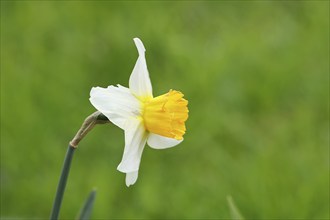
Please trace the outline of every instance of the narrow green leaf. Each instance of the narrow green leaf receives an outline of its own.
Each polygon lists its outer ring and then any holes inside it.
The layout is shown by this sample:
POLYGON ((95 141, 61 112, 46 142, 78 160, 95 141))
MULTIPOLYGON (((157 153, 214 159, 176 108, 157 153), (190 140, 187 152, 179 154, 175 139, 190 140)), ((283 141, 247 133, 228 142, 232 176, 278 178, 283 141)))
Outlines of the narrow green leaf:
POLYGON ((81 210, 78 216, 77 220, 89 220, 92 212, 93 206, 95 199, 96 193, 96 189, 93 189, 89 196, 85 202, 84 205, 81 210))
POLYGON ((243 217, 238 209, 235 204, 231 196, 229 194, 227 197, 227 200, 229 207, 231 215, 231 218, 234 220, 244 220, 244 217, 243 217))

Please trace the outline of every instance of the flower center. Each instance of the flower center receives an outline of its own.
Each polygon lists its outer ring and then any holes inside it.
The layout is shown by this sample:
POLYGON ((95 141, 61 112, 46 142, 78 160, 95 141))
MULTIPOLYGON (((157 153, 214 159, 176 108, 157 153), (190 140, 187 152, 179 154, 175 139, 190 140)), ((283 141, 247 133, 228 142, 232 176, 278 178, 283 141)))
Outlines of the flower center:
POLYGON ((186 130, 185 123, 188 117, 188 112, 189 112, 187 107, 188 101, 183 98, 184 95, 181 92, 173 90, 170 90, 169 92, 163 95, 150 99, 144 103, 144 108, 143 117, 145 128, 150 132, 163 136, 176 139, 178 140, 182 140, 182 136, 184 135, 186 130))

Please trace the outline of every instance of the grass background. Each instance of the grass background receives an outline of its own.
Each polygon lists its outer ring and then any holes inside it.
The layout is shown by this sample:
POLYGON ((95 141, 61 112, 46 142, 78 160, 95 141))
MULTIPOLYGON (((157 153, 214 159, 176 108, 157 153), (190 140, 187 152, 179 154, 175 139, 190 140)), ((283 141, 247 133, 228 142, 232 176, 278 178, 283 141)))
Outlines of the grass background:
POLYGON ((116 170, 123 154, 124 136, 120 129, 111 125, 98 126, 83 141, 75 154, 61 212, 62 219, 73 219, 93 186, 99 188, 93 214, 94 219, 153 218, 230 218, 226 197, 231 194, 244 217, 254 219, 290 219, 329 219, 329 8, 329 1, 206 1, 158 2, 58 1, 1 1, 1 214, 2 218, 48 218, 52 204, 67 144, 80 126, 84 118, 95 110, 88 100, 91 87, 118 84, 128 86, 128 79, 137 58, 137 52, 133 42, 133 37, 141 37, 147 50, 146 56, 155 96, 173 89, 182 90, 189 102, 190 115, 184 142, 177 147, 161 151, 146 148, 143 155, 138 182, 130 188, 125 187, 124 175, 116 170))

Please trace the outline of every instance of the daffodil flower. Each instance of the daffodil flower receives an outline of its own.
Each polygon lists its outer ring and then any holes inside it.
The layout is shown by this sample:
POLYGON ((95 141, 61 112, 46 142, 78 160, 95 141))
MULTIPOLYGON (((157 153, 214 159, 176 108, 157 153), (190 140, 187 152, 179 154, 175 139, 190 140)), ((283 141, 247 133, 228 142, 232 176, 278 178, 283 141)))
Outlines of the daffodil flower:
POLYGON ((102 113, 114 124, 124 130, 125 136, 125 146, 122 160, 117 169, 126 174, 126 185, 129 186, 134 184, 137 180, 139 167, 143 150, 146 144, 155 149, 163 149, 173 147, 183 141, 183 136, 186 130, 185 123, 188 117, 188 109, 187 107, 188 101, 183 98, 183 94, 179 91, 171 90, 167 93, 153 98, 152 88, 146 63, 144 45, 140 39, 134 37, 134 41, 138 51, 139 56, 129 79, 129 89, 120 85, 114 86, 109 86, 106 88, 95 87, 91 89, 90 96, 90 101, 95 108, 102 113))

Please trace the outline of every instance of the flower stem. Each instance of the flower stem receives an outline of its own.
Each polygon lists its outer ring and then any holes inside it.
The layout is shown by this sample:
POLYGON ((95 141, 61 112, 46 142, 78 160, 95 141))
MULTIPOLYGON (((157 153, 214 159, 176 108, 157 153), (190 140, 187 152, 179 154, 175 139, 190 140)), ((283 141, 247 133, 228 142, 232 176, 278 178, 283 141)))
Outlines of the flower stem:
POLYGON ((89 131, 91 131, 96 124, 101 124, 110 123, 110 122, 101 112, 97 111, 96 111, 85 119, 81 127, 78 131, 74 138, 70 141, 67 152, 65 158, 61 174, 57 189, 55 198, 52 210, 50 217, 50 220, 58 220, 58 218, 65 189, 67 180, 69 174, 72 158, 75 150, 78 146, 79 142, 86 136, 89 131))
POLYGON ((57 220, 59 215, 59 213, 61 206, 62 200, 64 193, 68 176, 69 175, 70 167, 73 155, 76 148, 70 145, 69 144, 68 149, 65 158, 61 174, 57 189, 56 195, 53 206, 50 218, 50 220, 57 220))

